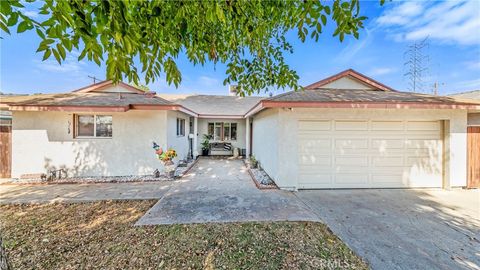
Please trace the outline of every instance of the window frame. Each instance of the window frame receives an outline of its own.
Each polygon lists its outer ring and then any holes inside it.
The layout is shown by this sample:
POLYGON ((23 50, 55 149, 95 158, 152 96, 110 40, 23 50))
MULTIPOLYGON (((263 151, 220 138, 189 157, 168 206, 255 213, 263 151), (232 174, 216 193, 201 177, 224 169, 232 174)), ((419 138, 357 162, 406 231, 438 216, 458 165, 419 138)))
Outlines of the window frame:
POLYGON ((112 139, 113 137, 113 115, 105 114, 93 114, 83 113, 81 114, 74 114, 74 118, 73 116, 74 122, 74 127, 73 138, 76 139, 112 139), (111 117, 112 132, 112 135, 108 137, 104 136, 97 136, 97 116, 107 116, 111 117), (93 116, 94 121, 93 122, 93 136, 78 135, 78 133, 79 127, 78 129, 79 121, 79 116, 93 116))
POLYGON ((238 131, 238 123, 236 122, 208 122, 207 125, 207 134, 212 137, 214 141, 224 141, 233 142, 237 141, 238 131), (220 128, 220 133, 219 138, 217 138, 215 133, 216 129, 216 128, 220 128), (235 126, 235 139, 232 139, 232 126, 235 126), (225 127, 228 127, 228 136, 228 140, 225 139, 225 127), (210 126, 213 125, 213 132, 214 133, 210 134, 210 126))
POLYGON ((184 137, 186 132, 186 120, 183 118, 176 118, 176 133, 177 137, 184 137))

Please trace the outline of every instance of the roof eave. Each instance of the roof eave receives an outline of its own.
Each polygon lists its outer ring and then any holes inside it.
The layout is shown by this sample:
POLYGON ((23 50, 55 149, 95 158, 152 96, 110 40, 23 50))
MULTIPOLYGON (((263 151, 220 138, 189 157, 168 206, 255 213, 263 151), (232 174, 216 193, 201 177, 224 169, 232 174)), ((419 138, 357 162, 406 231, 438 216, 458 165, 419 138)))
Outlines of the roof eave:
MULTIPOLYGON (((455 109, 480 110, 480 104, 449 103, 436 103, 414 102, 317 102, 313 101, 309 102, 301 101, 275 101, 267 100, 262 102, 262 108, 294 107, 313 108, 343 108, 388 109, 455 109)), ((257 112, 249 114, 252 115, 257 112)))

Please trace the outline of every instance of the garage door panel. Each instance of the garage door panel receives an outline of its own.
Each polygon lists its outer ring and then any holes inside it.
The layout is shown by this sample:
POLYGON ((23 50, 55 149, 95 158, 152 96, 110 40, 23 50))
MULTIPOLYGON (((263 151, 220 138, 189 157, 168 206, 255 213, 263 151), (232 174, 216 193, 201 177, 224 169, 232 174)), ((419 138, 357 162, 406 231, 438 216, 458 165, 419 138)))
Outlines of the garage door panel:
POLYGON ((404 123, 401 121, 372 121, 371 124, 371 130, 376 131, 400 131, 404 130, 404 123))
POLYGON ((402 139, 372 139, 372 148, 375 149, 381 150, 398 149, 403 149, 404 147, 405 141, 402 139))
POLYGON ((331 166, 332 162, 332 157, 330 156, 326 156, 306 155, 302 155, 300 158, 300 165, 315 166, 331 166))
POLYGON ((335 148, 338 149, 352 148, 355 149, 367 149, 368 147, 368 140, 366 139, 356 139, 350 138, 348 139, 335 139, 335 148))
POLYGON ((435 149, 441 146, 441 145, 438 140, 439 139, 407 139, 405 143, 406 147, 410 149, 435 149))
POLYGON ((371 188, 380 187, 442 187, 442 152, 441 121, 435 121, 342 120, 322 120, 318 123, 311 121, 299 123, 298 139, 299 159, 299 188, 371 188))
POLYGON ((399 172, 401 173, 385 173, 373 174, 372 177, 372 181, 370 181, 374 184, 378 184, 382 186, 389 187, 406 187, 407 185, 407 181, 403 178, 405 178, 403 172, 399 172))
POLYGON ((438 132, 436 131, 440 130, 440 122, 438 121, 407 121, 407 123, 406 127, 407 131, 433 131, 438 132))
POLYGON ((368 129, 368 122, 366 121, 335 121, 335 130, 340 131, 357 131, 362 130, 367 131, 368 129))
POLYGON ((425 156, 421 157, 415 156, 410 156, 406 158, 406 165, 407 167, 416 168, 423 168, 426 170, 430 170, 430 171, 434 170, 437 171, 441 169, 441 162, 437 159, 433 158, 430 156, 425 156))
POLYGON ((402 156, 391 156, 389 157, 373 157, 372 160, 372 165, 375 167, 403 167, 404 165, 404 157, 402 156))
POLYGON ((347 165, 352 166, 350 165, 355 164, 355 167, 367 167, 368 165, 368 158, 363 156, 345 156, 341 157, 336 157, 335 160, 335 164, 338 165, 347 165))

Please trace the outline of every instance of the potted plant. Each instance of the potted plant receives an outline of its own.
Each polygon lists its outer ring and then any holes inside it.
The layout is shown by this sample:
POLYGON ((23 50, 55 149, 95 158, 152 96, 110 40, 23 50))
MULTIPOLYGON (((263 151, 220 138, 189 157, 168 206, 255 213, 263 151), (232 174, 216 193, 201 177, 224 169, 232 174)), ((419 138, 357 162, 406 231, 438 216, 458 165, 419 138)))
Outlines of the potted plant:
POLYGON ((210 142, 211 136, 207 134, 204 134, 203 136, 203 140, 201 144, 202 151, 202 155, 204 156, 208 156, 210 148, 210 142))
POLYGON ((172 179, 174 178, 175 170, 175 165, 173 161, 174 158, 178 156, 175 150, 171 148, 166 151, 163 151, 163 149, 159 147, 156 143, 154 143, 154 147, 157 158, 163 162, 165 171, 167 178, 172 179))

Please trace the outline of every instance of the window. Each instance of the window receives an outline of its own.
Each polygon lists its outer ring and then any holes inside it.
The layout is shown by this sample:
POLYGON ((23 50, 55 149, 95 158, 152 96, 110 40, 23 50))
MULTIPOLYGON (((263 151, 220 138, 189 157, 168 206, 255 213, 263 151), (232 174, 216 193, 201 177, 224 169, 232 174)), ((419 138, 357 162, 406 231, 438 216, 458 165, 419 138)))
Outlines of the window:
POLYGON ((112 116, 108 115, 76 115, 75 120, 76 128, 76 132, 75 137, 87 137, 112 138, 112 116))
POLYGON ((185 136, 185 119, 179 118, 177 118, 177 136, 185 136))
POLYGON ((218 122, 215 123, 214 134, 214 140, 223 140, 222 135, 222 124, 224 123, 218 122))
POLYGON ((237 123, 228 123, 217 122, 213 123, 208 123, 208 135, 212 136, 213 140, 222 141, 233 141, 237 140, 237 123))

